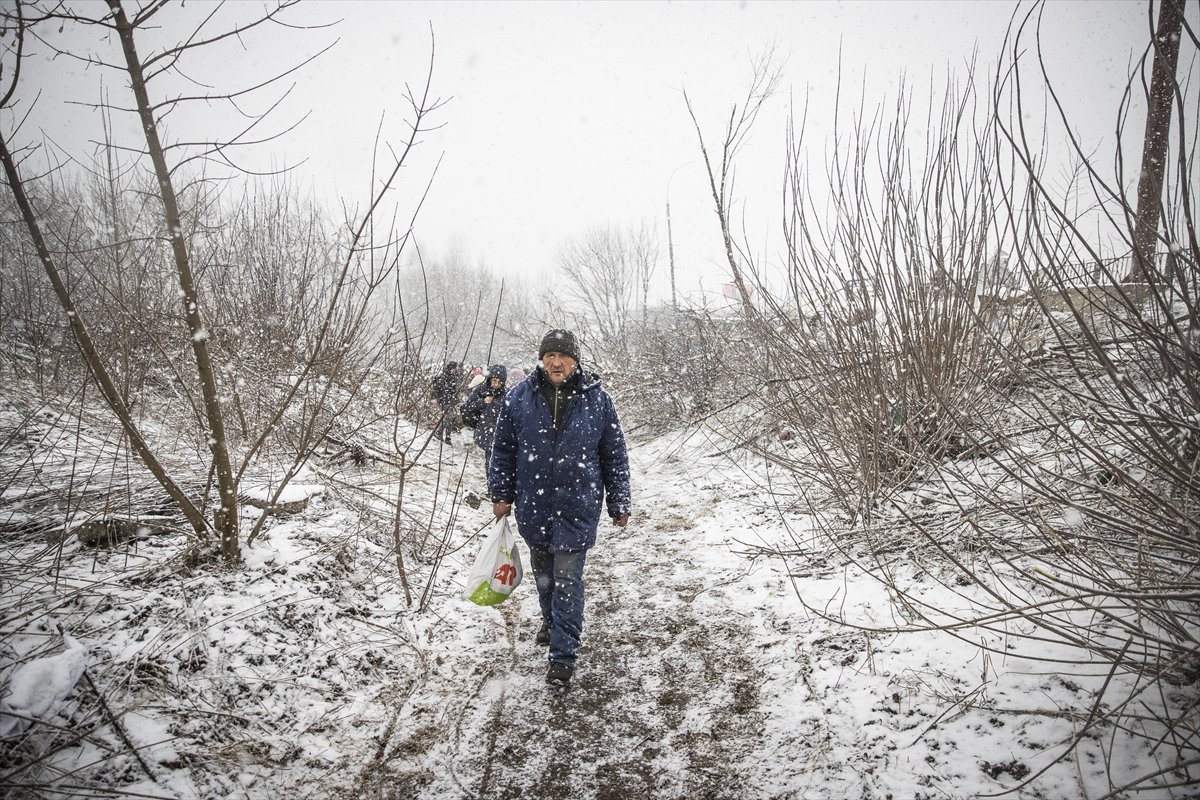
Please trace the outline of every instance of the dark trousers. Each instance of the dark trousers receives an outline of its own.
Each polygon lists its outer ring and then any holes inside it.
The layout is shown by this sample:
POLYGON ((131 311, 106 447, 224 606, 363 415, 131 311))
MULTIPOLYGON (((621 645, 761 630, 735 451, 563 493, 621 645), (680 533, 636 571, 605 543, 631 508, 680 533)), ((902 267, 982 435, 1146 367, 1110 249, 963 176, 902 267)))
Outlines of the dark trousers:
POLYGON ((574 666, 581 639, 584 617, 584 586, 583 575, 587 551, 553 551, 547 546, 527 542, 530 552, 531 568, 534 574, 543 620, 548 624, 550 636, 549 660, 574 666))
POLYGON ((434 437, 439 440, 447 442, 451 442, 451 435, 455 412, 453 407, 441 409, 442 413, 434 430, 434 437))

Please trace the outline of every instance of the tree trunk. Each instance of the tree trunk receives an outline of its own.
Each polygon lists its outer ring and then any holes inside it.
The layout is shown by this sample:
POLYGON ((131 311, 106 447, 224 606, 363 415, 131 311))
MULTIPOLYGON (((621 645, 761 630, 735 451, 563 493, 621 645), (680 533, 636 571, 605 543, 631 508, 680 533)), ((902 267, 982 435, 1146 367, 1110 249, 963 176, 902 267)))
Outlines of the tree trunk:
POLYGON ((98 352, 83 319, 75 307, 69 291, 56 266, 25 190, 23 182, 6 141, 0 135, 0 161, 12 194, 54 291, 67 316, 76 342, 87 366, 106 401, 122 426, 134 450, 139 458, 184 514, 198 537, 205 538, 207 529, 203 516, 181 488, 174 482, 148 445, 135 423, 123 393, 117 387, 98 352))
POLYGON ((1158 25, 1153 44, 1154 54, 1150 91, 1147 100, 1147 115, 1140 175, 1138 184, 1136 217, 1133 241, 1133 262, 1124 282, 1156 281, 1155 253, 1161 214, 1162 193, 1175 93, 1175 81, 1185 0, 1160 0, 1158 25))
POLYGON ((184 306, 184 311, 204 400, 205 415, 209 426, 208 441, 217 477, 219 498, 214 513, 214 525, 220 538, 222 554, 227 565, 240 561, 236 478, 231 467, 216 378, 207 344, 208 332, 204 325, 189 259, 178 202, 146 87, 145 76, 135 47, 133 26, 129 21, 119 0, 108 0, 121 42, 148 149, 156 174, 164 207, 164 218, 170 239, 184 306))

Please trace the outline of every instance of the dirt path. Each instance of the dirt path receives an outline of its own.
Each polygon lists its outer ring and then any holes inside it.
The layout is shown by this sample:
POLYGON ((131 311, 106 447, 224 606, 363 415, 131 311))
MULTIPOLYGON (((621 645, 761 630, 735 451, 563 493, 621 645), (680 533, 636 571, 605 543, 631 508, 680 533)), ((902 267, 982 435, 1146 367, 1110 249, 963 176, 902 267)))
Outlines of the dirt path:
POLYGON ((720 588, 710 588, 700 562, 689 550, 694 519, 672 498, 674 487, 654 484, 634 459, 639 517, 625 532, 606 526, 587 566, 588 608, 578 671, 569 690, 559 694, 545 685, 545 649, 533 643, 538 614, 532 583, 498 610, 467 609, 494 618, 484 641, 470 641, 450 616, 429 631, 423 671, 397 690, 391 728, 382 736, 377 756, 352 792, 355 797, 436 798, 464 797, 513 798, 743 798, 753 794, 745 764, 759 746, 762 726, 758 694, 762 679, 744 649, 751 640, 747 620, 722 608, 720 588))

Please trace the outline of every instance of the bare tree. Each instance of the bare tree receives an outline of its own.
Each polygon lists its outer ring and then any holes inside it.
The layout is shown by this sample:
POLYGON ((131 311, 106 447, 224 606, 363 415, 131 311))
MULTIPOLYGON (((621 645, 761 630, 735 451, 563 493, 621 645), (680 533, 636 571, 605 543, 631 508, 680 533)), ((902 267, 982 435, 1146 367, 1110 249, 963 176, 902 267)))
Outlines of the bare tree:
POLYGON ((579 315, 579 327, 593 332, 592 341, 597 346, 623 352, 628 332, 640 298, 644 321, 650 282, 659 258, 659 245, 653 227, 643 224, 624 229, 611 225, 595 227, 579 237, 568 241, 559 249, 558 268, 564 279, 562 293, 577 304, 579 315))
POLYGON ((902 91, 889 127, 852 131, 840 140, 825 169, 832 214, 813 208, 801 137, 793 130, 789 157, 786 238, 788 243, 787 292, 776 294, 762 284, 764 303, 771 313, 762 335, 774 339, 794 378, 781 394, 778 410, 785 418, 803 421, 795 434, 808 446, 793 464, 800 474, 821 473, 820 480, 851 518, 871 519, 881 501, 930 466, 970 449, 961 429, 988 430, 1002 413, 1004 396, 995 390, 1013 381, 1020 364, 1013 354, 1037 343, 1024 335, 1027 322, 1019 318, 998 327, 991 305, 1004 296, 1008 274, 996 254, 1003 248, 1005 231, 995 224, 998 185, 995 179, 994 142, 985 134, 976 136, 973 91, 948 85, 939 111, 931 96, 929 114, 936 137, 920 154, 908 139, 913 103, 902 91))
POLYGON ((1154 54, 1150 88, 1147 94, 1147 110, 1141 168, 1138 184, 1133 260, 1127 281, 1158 279, 1154 256, 1162 211, 1162 196, 1173 109, 1176 102, 1176 73, 1183 23, 1184 0, 1160 0, 1157 29, 1148 50, 1154 54))
MULTIPOLYGON (((151 28, 171 30, 163 4, 152 4, 129 16, 120 0, 110 0, 108 15, 88 19, 67 6, 54 5, 29 17, 21 3, 8 15, 16 34, 10 79, 0 106, 15 115, 23 102, 17 93, 27 41, 53 46, 37 33, 47 24, 92 27, 113 32, 120 44, 119 60, 65 50, 57 53, 101 69, 120 71, 130 85, 142 143, 120 147, 132 159, 121 174, 137 168, 148 176, 157 228, 145 238, 167 246, 181 308, 180 327, 151 337, 156 348, 180 334, 191 354, 191 377, 180 370, 174 375, 177 387, 196 396, 198 436, 208 451, 216 498, 211 526, 198 505, 156 455, 131 413, 127 392, 114 379, 112 354, 99 347, 59 264, 65 259, 81 259, 79 249, 54 250, 43 232, 45 218, 26 189, 40 181, 21 174, 22 149, 11 146, 21 127, 0 135, 0 156, 9 186, 42 265, 67 316, 87 366, 138 455, 181 510, 200 540, 215 530, 226 563, 239 560, 239 479, 274 434, 287 432, 288 419, 297 423, 290 441, 292 461, 276 488, 279 493, 329 425, 346 396, 334 403, 334 378, 343 373, 349 386, 380 352, 360 348, 373 331, 371 295, 393 273, 407 238, 376 231, 374 219, 439 102, 431 97, 428 80, 421 93, 407 92, 412 113, 407 136, 381 171, 378 191, 357 219, 348 220, 342 235, 318 241, 310 236, 307 257, 314 268, 302 273, 318 282, 277 287, 293 294, 276 302, 310 302, 309 324, 299 332, 284 386, 267 394, 255 431, 241 424, 240 465, 234 462, 234 438, 227 429, 226 403, 233 403, 245 423, 236 370, 222 369, 216 357, 222 346, 235 349, 240 321, 222 315, 229 266, 239 261, 212 231, 218 220, 215 178, 198 172, 196 166, 218 164, 234 171, 232 154, 239 148, 272 138, 253 138, 271 110, 251 118, 247 126, 225 139, 194 142, 163 139, 162 118, 197 101, 235 109, 246 94, 270 86, 284 73, 248 89, 193 95, 181 94, 168 83, 211 49, 242 40, 283 15, 294 3, 285 1, 262 13, 215 31, 219 8, 204 16, 173 43, 144 56, 138 51, 142 35, 151 28), (161 85, 161 100, 153 100, 150 90, 161 85)), ((113 238, 101 247, 119 279, 113 288, 127 309, 135 307, 120 276, 138 262, 133 238, 122 224, 120 195, 144 186, 119 187, 110 168, 104 227, 113 238)), ((120 114, 119 104, 104 97, 97 105, 108 114, 120 114)), ((243 242, 252 258, 257 241, 245 226, 243 242)), ((289 257, 281 247, 274 257, 289 257)))
POLYGON ((641 291, 642 327, 648 324, 649 293, 652 280, 657 268, 659 257, 659 243, 654 229, 643 223, 640 227, 630 231, 631 244, 633 249, 633 259, 637 273, 638 285, 641 291))
POLYGON ((777 63, 773 52, 769 51, 754 61, 750 87, 741 103, 735 103, 731 109, 721 137, 720 150, 710 152, 690 98, 685 90, 684 99, 695 130, 708 178, 726 256, 732 278, 747 317, 753 314, 751 294, 744 268, 750 261, 734 239, 732 215, 735 193, 736 159, 765 103, 778 90, 783 68, 777 63))

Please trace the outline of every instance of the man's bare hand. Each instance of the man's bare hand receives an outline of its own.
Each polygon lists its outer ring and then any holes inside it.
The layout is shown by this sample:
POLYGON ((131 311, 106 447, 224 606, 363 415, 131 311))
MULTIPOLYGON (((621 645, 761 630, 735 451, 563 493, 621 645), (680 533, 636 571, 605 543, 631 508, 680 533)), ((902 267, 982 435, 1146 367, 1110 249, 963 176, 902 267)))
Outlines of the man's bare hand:
POLYGON ((613 524, 619 527, 624 528, 627 524, 629 519, 629 515, 623 515, 613 519, 613 524))
POLYGON ((499 519, 510 514, 511 512, 511 503, 500 501, 496 501, 493 506, 493 512, 496 519, 499 519))

